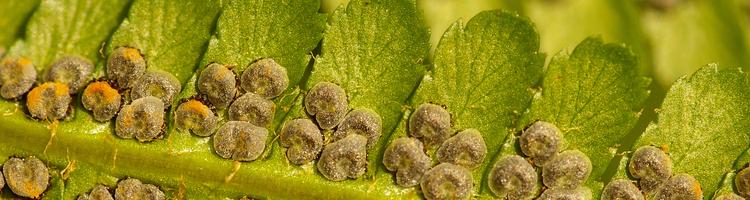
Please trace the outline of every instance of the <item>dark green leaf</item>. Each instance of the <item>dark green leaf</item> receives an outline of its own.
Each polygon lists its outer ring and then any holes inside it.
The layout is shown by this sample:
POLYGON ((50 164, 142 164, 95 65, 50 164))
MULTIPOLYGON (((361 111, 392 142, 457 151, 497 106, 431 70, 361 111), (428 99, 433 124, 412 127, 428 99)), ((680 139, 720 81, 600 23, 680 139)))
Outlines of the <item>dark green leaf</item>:
POLYGON ((686 173, 695 177, 701 184, 705 196, 709 199, 721 184, 724 174, 738 168, 734 161, 743 154, 750 143, 750 121, 746 120, 750 113, 750 84, 747 74, 737 69, 720 70, 717 65, 710 65, 701 69, 689 77, 684 77, 678 80, 671 88, 659 111, 658 122, 649 126, 636 145, 634 149, 644 145, 666 146, 673 162, 673 173, 686 173))
POLYGON ((62 1, 44 1, 35 12, 26 26, 25 38, 16 42, 11 48, 7 54, 11 56, 21 56, 29 58, 34 64, 38 71, 42 71, 50 64, 63 56, 78 56, 88 59, 93 63, 97 63, 101 57, 98 51, 122 18, 122 14, 126 9, 129 1, 123 0, 106 1, 86 0, 64 0, 62 1))
POLYGON ((201 63, 201 68, 212 62, 237 67, 233 68, 239 76, 244 69, 255 60, 262 58, 272 58, 282 66, 286 67, 290 82, 290 91, 298 84, 312 55, 311 51, 316 47, 322 36, 322 32, 324 27, 325 15, 317 13, 320 1, 308 0, 301 1, 287 0, 258 0, 254 1, 233 1, 226 6, 219 19, 216 32, 210 42, 208 49, 201 63))
MULTIPOLYGON (((0 34, 0 47, 6 48, 7 46, 12 44, 15 40, 21 36, 20 34, 23 26, 27 20, 26 20, 31 14, 38 5, 40 0, 28 0, 26 1, 4 1, 0 2, 0 29, 4 30, 0 34)), ((2 57, 2 53, 0 53, 0 57, 2 57)))
POLYGON ((541 93, 535 97, 529 112, 525 114, 518 126, 519 130, 537 120, 547 121, 554 124, 562 130, 565 139, 566 149, 576 149, 585 153, 591 159, 593 170, 586 184, 594 192, 594 197, 598 196, 599 190, 603 187, 602 178, 604 172, 614 156, 620 139, 632 129, 638 119, 639 113, 648 94, 646 87, 649 81, 638 74, 637 61, 635 56, 626 48, 621 45, 611 44, 603 44, 602 39, 590 38, 580 43, 570 55, 563 53, 554 57, 548 66, 542 86, 541 93))
POLYGON ((114 34, 106 49, 105 55, 109 55, 116 47, 127 46, 137 48, 144 54, 147 61, 149 70, 159 70, 172 73, 183 85, 193 73, 211 35, 220 7, 220 2, 213 0, 198 0, 189 2, 169 1, 157 1, 137 0, 133 4, 127 17, 114 34))
MULTIPOLYGON (((486 11, 480 13, 464 25, 460 22, 455 23, 445 32, 435 52, 433 71, 424 78, 410 104, 413 109, 423 103, 432 103, 446 106, 451 115, 453 129, 457 131, 471 128, 479 130, 483 136, 488 150, 487 157, 481 166, 474 171, 475 184, 480 186, 481 177, 485 168, 499 151, 506 136, 515 125, 519 116, 529 105, 533 94, 532 87, 537 84, 542 74, 543 55, 537 53, 539 46, 539 38, 533 25, 526 19, 511 13, 499 11, 486 11)), ((393 138, 406 135, 405 132, 395 132, 393 138)))
POLYGON ((370 169, 368 173, 374 172, 374 166, 379 165, 379 153, 384 147, 384 142, 388 135, 395 127, 401 114, 402 107, 424 74, 424 67, 422 63, 427 57, 429 46, 429 34, 418 14, 413 2, 400 0, 387 0, 379 1, 363 0, 349 2, 348 7, 341 7, 334 12, 331 18, 323 40, 321 56, 317 58, 310 79, 305 85, 304 89, 309 89, 317 83, 323 81, 339 84, 347 92, 350 108, 367 108, 378 112, 383 122, 382 130, 384 134, 374 149, 369 151, 370 169))

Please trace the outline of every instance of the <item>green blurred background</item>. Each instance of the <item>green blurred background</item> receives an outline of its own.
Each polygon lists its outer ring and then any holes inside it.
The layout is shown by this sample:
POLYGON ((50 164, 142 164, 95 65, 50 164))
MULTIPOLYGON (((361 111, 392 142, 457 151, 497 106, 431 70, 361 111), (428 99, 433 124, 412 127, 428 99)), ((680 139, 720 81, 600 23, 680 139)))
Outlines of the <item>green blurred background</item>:
MULTIPOLYGON (((750 44, 748 40, 750 23, 750 0, 745 0, 417 0, 417 5, 421 10, 425 21, 431 29, 433 50, 445 29, 455 21, 460 19, 466 21, 479 12, 486 10, 498 9, 511 10, 528 17, 535 23, 541 39, 541 50, 546 53, 548 59, 561 51, 570 51, 580 42, 590 36, 601 36, 606 42, 621 43, 630 47, 635 54, 639 55, 642 74, 652 78, 651 95, 645 106, 638 126, 624 140, 620 150, 628 149, 649 123, 655 120, 659 105, 670 85, 679 78, 690 74, 697 69, 710 63, 717 63, 724 67, 750 67, 750 44)), ((323 0, 321 11, 330 12, 340 5, 345 5, 348 0, 323 0)))

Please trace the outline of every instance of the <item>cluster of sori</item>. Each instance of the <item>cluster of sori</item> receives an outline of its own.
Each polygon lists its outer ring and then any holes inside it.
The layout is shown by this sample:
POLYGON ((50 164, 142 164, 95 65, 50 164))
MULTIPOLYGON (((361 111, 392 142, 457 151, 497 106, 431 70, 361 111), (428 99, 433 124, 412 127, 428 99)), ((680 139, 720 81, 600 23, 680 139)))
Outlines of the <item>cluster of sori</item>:
POLYGON ((199 95, 206 100, 190 99, 181 103, 175 111, 175 120, 177 128, 184 131, 189 131, 198 136, 203 137, 213 136, 213 146, 215 151, 220 157, 240 161, 253 161, 259 158, 265 150, 269 132, 266 127, 273 121, 276 107, 272 100, 282 94, 288 86, 287 70, 271 58, 264 58, 251 63, 242 73, 238 85, 234 71, 227 66, 217 63, 212 63, 206 66, 199 75, 196 83, 199 95), (226 110, 229 121, 220 126, 216 126, 219 119, 208 105, 220 110, 226 110))
POLYGON ((130 47, 118 47, 109 55, 106 67, 107 75, 106 80, 98 80, 89 82, 92 78, 93 64, 88 60, 74 56, 65 56, 53 63, 43 74, 44 83, 34 86, 37 78, 37 74, 32 61, 22 57, 6 57, 0 65, 0 74, 2 82, 1 96, 6 99, 16 99, 26 94, 26 106, 30 116, 36 119, 51 121, 65 119, 72 111, 72 96, 83 90, 81 97, 83 107, 92 113, 96 121, 107 122, 117 114, 115 133, 120 137, 129 139, 134 138, 142 142, 149 141, 159 138, 163 134, 165 108, 169 106, 181 88, 179 81, 173 76, 167 73, 159 71, 147 71, 147 63, 144 56, 138 49, 130 47), (130 105, 120 106, 128 101, 130 105))
MULTIPOLYGON (((31 156, 30 157, 22 158, 13 157, 7 160, 2 166, 2 172, 0 172, 0 190, 7 184, 11 191, 16 195, 20 197, 34 199, 39 199, 48 188, 50 184, 50 173, 48 167, 38 158, 31 156)), ((114 197, 108 188, 102 185, 98 185, 88 194, 83 194, 78 197, 79 200, 110 200, 114 199, 119 200, 162 200, 166 199, 165 195, 159 187, 149 184, 143 184, 140 180, 129 178, 118 182, 114 197)))
POLYGON ((589 188, 583 186, 591 173, 592 165, 588 157, 583 153, 577 150, 564 150, 564 139, 560 130, 553 124, 539 120, 526 128, 517 140, 524 157, 517 155, 507 155, 500 158, 494 164, 489 175, 489 188, 498 197, 510 199, 533 199, 539 190, 544 189, 538 199, 591 199, 592 195, 589 188), (537 187, 539 180, 537 170, 541 170, 543 188, 537 187))
POLYGON ((65 56, 53 63, 44 73, 43 77, 44 83, 35 86, 37 78, 37 72, 32 61, 23 57, 18 57, 8 56, 1 61, 0 66, 0 82, 1 86, 0 91, 0 96, 6 99, 17 99, 26 94, 26 104, 30 115, 36 119, 45 120, 57 120, 65 118, 71 110, 72 99, 71 95, 77 93, 80 89, 90 78, 93 67, 92 63, 85 59, 73 56, 65 56))
POLYGON ((286 148, 286 156, 289 162, 298 165, 304 165, 317 159, 317 169, 326 179, 334 181, 342 181, 349 178, 355 179, 363 175, 367 169, 367 151, 375 146, 382 133, 382 121, 380 115, 372 110, 364 108, 355 108, 349 111, 347 95, 344 89, 334 83, 326 82, 319 82, 308 91, 304 99, 304 109, 309 116, 286 121, 279 135, 281 146, 286 148), (333 132, 330 136, 324 139, 323 131, 333 132))
POLYGON ((419 184, 425 199, 466 199, 473 191, 474 184, 472 174, 472 170, 478 167, 485 160, 487 149, 483 136, 476 129, 466 129, 454 134, 451 123, 451 114, 443 106, 427 103, 418 106, 408 119, 408 132, 410 137, 402 137, 394 140, 389 144, 384 153, 383 163, 389 171, 395 172, 396 183, 403 187, 412 187, 419 184), (427 152, 433 153, 439 164, 433 166, 432 158, 427 152))
POLYGON ((637 184, 627 179, 620 179, 614 180, 605 186, 601 199, 604 200, 643 200, 647 199, 664 200, 701 200, 703 196, 699 182, 695 178, 688 174, 679 174, 673 175, 671 158, 663 149, 652 146, 641 146, 631 156, 627 167, 630 176, 637 180, 637 184))
POLYGON ((111 191, 107 186, 101 185, 97 185, 88 193, 79 195, 77 199, 80 200, 165 200, 166 197, 163 191, 157 186, 150 184, 143 184, 140 180, 132 178, 127 178, 119 181, 114 192, 114 197, 111 192, 111 191))
MULTIPOLYGON (((107 76, 110 81, 121 90, 127 90, 125 102, 131 102, 122 107, 116 117, 115 130, 116 135, 122 138, 129 139, 134 138, 142 142, 149 141, 163 137, 165 122, 165 112, 181 90, 180 82, 171 74, 154 70, 147 70, 147 63, 143 56, 138 49, 127 47, 118 47, 110 54, 107 65, 107 76)), ((109 108, 116 108, 115 104, 119 104, 117 97, 112 88, 102 84, 104 82, 94 82, 85 89, 82 99, 84 107, 92 111, 96 120, 103 121, 110 119, 116 111, 113 111, 109 108)))
MULTIPOLYGON (((81 100, 84 108, 92 113, 94 121, 107 122, 116 116, 115 123, 115 134, 122 138, 147 142, 164 137, 166 111, 181 91, 181 86, 177 78, 168 73, 149 69, 145 56, 136 48, 124 46, 113 49, 106 63, 106 78, 92 81, 93 65, 86 59, 70 56, 64 57, 50 66, 44 73, 44 83, 34 87, 37 77, 36 69, 30 60, 20 57, 7 57, 0 64, 0 92, 2 97, 8 99, 16 99, 26 94, 26 104, 31 117, 41 120, 63 120, 72 110, 72 96, 82 90, 81 100)), ((244 161, 251 161, 257 159, 264 149, 268 132, 265 127, 269 125, 273 119, 276 105, 270 100, 280 95, 287 87, 289 82, 286 70, 272 59, 266 58, 253 62, 243 73, 237 86, 234 72, 225 66, 217 63, 211 63, 200 74, 197 81, 198 97, 183 101, 175 111, 175 124, 178 129, 188 131, 198 136, 206 137, 218 132, 213 138, 215 150, 221 157, 244 161), (215 131, 219 119, 212 109, 227 110, 229 121, 215 131)))

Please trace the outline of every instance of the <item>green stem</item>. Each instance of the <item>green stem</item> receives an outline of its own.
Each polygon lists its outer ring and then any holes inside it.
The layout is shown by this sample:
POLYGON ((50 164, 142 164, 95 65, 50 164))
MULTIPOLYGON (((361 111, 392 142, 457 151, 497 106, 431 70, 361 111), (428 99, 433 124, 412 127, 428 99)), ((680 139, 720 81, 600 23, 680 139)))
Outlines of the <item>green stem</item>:
POLYGON ((8 102, 1 102, 0 109, 4 115, 0 124, 0 152, 1 156, 38 156, 47 162, 50 167, 61 170, 74 160, 79 166, 67 182, 77 182, 73 179, 88 179, 86 186, 66 184, 64 198, 70 199, 89 190, 97 181, 113 177, 121 178, 134 177, 160 186, 167 191, 178 190, 183 184, 189 199, 239 198, 244 195, 274 199, 400 199, 417 196, 413 189, 405 190, 391 184, 389 175, 370 180, 355 180, 339 182, 331 182, 317 175, 309 175, 317 173, 312 166, 299 167, 289 164, 283 159, 272 159, 239 164, 214 155, 208 138, 199 138, 185 133, 173 132, 164 140, 143 144, 130 140, 122 140, 111 134, 111 125, 93 122, 82 110, 77 110, 75 123, 60 122, 50 143, 51 125, 26 118, 21 110, 16 110, 14 105, 8 102), (228 181, 230 174, 235 174, 228 181))

